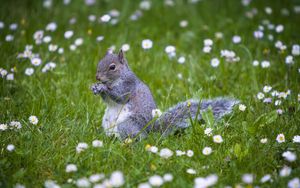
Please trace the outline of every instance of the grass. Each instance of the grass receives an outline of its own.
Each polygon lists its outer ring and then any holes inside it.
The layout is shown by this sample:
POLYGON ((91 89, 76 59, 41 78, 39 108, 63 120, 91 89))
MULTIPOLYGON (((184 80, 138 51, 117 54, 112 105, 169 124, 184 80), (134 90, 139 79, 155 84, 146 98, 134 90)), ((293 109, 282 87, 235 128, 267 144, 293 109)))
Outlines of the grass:
POLYGON ((208 175, 214 173, 219 176, 217 187, 243 185, 241 178, 244 173, 253 173, 256 177, 253 184, 265 187, 286 187, 289 180, 300 175, 300 161, 288 162, 281 156, 283 152, 289 150, 294 152, 299 156, 300 151, 299 144, 292 142, 293 136, 300 134, 300 109, 297 96, 300 91, 299 57, 294 57, 295 63, 289 67, 285 63, 285 57, 291 53, 291 46, 300 42, 300 27, 297 23, 299 15, 294 13, 293 8, 300 3, 296 1, 254 1, 247 7, 242 6, 239 0, 222 1, 208 0, 193 4, 180 0, 176 0, 174 7, 166 7, 162 1, 153 1, 150 11, 143 11, 143 16, 138 21, 130 21, 129 17, 139 6, 139 1, 101 1, 92 6, 87 6, 81 1, 72 1, 67 7, 60 1, 54 1, 51 9, 43 8, 42 1, 17 0, 1 2, 0 17, 7 27, 0 30, 0 43, 1 67, 7 70, 16 66, 15 80, 11 81, 1 79, 0 89, 1 123, 8 123, 14 120, 21 121, 23 128, 17 131, 9 130, 1 132, 0 155, 0 187, 13 187, 17 182, 30 187, 41 187, 47 179, 54 180, 63 187, 71 187, 75 185, 67 183, 68 178, 76 179, 96 173, 102 172, 108 175, 117 170, 123 171, 126 182, 124 187, 136 187, 139 183, 147 181, 151 175, 170 173, 175 177, 172 182, 164 184, 164 187, 193 187, 195 177, 208 175), (235 109, 233 113, 214 125, 212 133, 222 135, 224 142, 220 144, 213 143, 212 138, 204 135, 205 125, 196 124, 182 133, 163 137, 152 132, 145 140, 126 145, 117 139, 106 137, 100 125, 105 106, 99 97, 93 95, 89 89, 90 85, 95 82, 96 65, 111 45, 118 47, 127 42, 131 47, 126 56, 133 71, 149 86, 160 109, 164 110, 176 103, 191 98, 211 98, 221 96, 230 96, 241 100, 247 107, 245 113, 235 109), (56 52, 48 52, 48 44, 34 45, 33 52, 40 54, 43 61, 43 65, 35 68, 35 72, 31 77, 24 74, 25 69, 32 66, 29 60, 15 58, 17 54, 23 52, 26 44, 34 44, 33 33, 43 28, 53 20, 59 25, 55 32, 45 32, 52 37, 52 43, 64 48, 65 52, 61 55, 56 52), (256 95, 267 84, 279 91, 291 90, 291 95, 278 107, 273 104, 266 104, 256 99, 256 95), (145 150, 147 144, 174 150, 193 150, 195 154, 190 158, 186 156, 164 159, 145 150), (112 9, 120 10, 119 24, 113 25, 88 22, 88 15, 93 14, 99 17, 112 9), (284 24, 284 32, 279 34, 265 28, 265 37, 261 40, 256 40, 252 35, 265 18, 275 25, 284 24), (177 56, 182 55, 186 56, 186 62, 182 65, 168 58, 163 49, 168 45, 175 45, 177 56), (220 49, 234 50, 241 60, 235 64, 226 62, 220 56, 220 49), (202 52, 203 42, 207 37, 214 40, 213 50, 209 55, 202 52), (271 67, 264 69, 251 65, 254 59, 271 61, 271 67), (55 71, 45 73, 40 72, 44 64, 49 61, 57 62, 55 71), (150 38, 154 43, 153 48, 147 51, 141 49, 141 40, 150 38), (75 51, 70 51, 68 46, 81 36, 85 42, 75 51), (289 177, 280 177, 278 173, 285 164, 293 168, 289 177), (87 142, 91 147, 77 155, 75 148, 79 142, 87 142), (287 45, 287 50, 279 53, 274 44, 278 39, 287 45), (68 163, 75 163, 79 170, 75 173, 66 173, 65 168, 68 163), (258 181, 264 174, 271 174, 274 182, 262 184, 258 181), (253 19, 245 18, 245 12, 257 7, 258 13, 253 19), (104 148, 92 148, 90 143, 96 139, 103 140, 104 148), (221 61, 220 66, 216 68, 211 67, 210 60, 217 56, 221 61), (33 125, 28 122, 29 115, 36 115, 39 120, 38 125, 33 125), (284 133, 287 142, 278 144, 275 137, 280 133, 284 133), (212 147, 214 152, 208 156, 202 155, 202 149, 206 146, 212 147), (233 35, 241 35, 242 44, 234 44, 230 41, 233 35), (62 34, 67 30, 74 30, 74 36, 67 41, 62 34), (16 31, 9 31, 8 25, 14 22, 20 25, 16 31), (11 32, 15 38, 13 42, 5 42, 5 36, 11 32), (12 153, 5 150, 8 144, 14 144, 16 148, 12 153), (187 20, 189 24, 187 28, 178 27, 181 20, 187 20), (272 7, 273 15, 268 15, 263 11, 266 6, 272 7), (283 7, 290 11, 290 16, 283 16, 280 12, 283 7), (215 32, 223 32, 224 38, 219 40, 215 38, 215 32), (197 171, 196 176, 185 172, 190 167, 197 171), (98 34, 105 37, 102 42, 95 42, 98 34), (273 112, 280 107, 284 112, 281 116, 273 112), (260 144, 260 138, 268 138, 267 144, 260 144), (68 23, 71 18, 76 18, 77 22, 72 25, 68 23), (267 39, 267 34, 273 34, 274 42, 267 39), (183 79, 176 78, 178 73, 182 73, 183 79))

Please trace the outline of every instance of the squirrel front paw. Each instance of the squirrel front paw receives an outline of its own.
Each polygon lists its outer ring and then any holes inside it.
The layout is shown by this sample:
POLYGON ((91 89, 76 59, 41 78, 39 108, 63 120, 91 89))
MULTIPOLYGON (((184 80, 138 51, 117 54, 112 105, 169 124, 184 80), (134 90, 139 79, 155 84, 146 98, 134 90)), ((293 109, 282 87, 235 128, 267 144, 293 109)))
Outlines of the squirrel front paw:
POLYGON ((94 94, 96 95, 104 92, 107 88, 104 84, 98 83, 94 84, 93 84, 90 89, 91 89, 94 94))

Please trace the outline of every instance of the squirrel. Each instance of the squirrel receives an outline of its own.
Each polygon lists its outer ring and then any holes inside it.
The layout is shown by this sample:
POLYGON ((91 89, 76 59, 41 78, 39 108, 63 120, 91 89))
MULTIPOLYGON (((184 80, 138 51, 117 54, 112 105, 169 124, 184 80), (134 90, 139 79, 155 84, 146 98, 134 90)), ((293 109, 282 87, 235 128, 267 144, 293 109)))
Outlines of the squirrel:
POLYGON ((176 128, 188 128, 190 119, 198 118, 201 119, 201 113, 211 107, 215 119, 219 119, 225 115, 231 113, 233 106, 239 103, 239 101, 231 98, 218 98, 210 100, 202 100, 202 101, 191 99, 177 104, 169 109, 158 117, 152 115, 157 109, 157 107, 150 90, 147 85, 142 82, 134 73, 130 68, 121 48, 118 54, 114 54, 112 50, 108 50, 104 58, 98 63, 97 68, 96 78, 99 82, 92 85, 91 89, 95 95, 100 95, 107 107, 102 120, 102 126, 107 136, 115 136, 123 140, 130 138, 143 138, 147 136, 150 131, 158 131, 166 135, 176 128))

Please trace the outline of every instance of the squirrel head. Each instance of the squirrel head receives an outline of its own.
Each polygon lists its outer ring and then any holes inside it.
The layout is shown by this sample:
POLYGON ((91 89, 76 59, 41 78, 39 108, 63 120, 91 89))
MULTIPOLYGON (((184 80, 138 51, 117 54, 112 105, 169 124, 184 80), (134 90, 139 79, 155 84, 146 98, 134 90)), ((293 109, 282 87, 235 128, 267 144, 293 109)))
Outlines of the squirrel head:
POLYGON ((96 79, 104 84, 111 84, 122 76, 122 74, 125 74, 129 69, 127 61, 125 58, 124 53, 121 48, 118 54, 113 54, 112 50, 109 49, 106 54, 104 58, 99 62, 97 68, 96 79))

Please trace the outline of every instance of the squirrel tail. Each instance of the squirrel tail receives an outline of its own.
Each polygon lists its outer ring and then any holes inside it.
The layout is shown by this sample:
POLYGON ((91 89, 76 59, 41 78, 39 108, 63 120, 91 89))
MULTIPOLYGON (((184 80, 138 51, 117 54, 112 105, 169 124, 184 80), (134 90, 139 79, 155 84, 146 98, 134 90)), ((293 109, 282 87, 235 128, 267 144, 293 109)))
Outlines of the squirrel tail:
POLYGON ((188 127, 190 123, 190 118, 195 119, 197 115, 198 120, 202 119, 201 115, 203 111, 204 111, 211 107, 214 118, 217 120, 221 118, 225 115, 231 113, 233 106, 239 103, 239 101, 231 98, 216 98, 209 100, 203 100, 201 101, 192 99, 184 102, 179 103, 176 105, 170 108, 159 117, 154 123, 155 129, 160 131, 166 133, 176 128, 184 128, 188 127))

